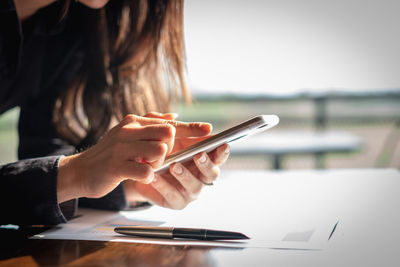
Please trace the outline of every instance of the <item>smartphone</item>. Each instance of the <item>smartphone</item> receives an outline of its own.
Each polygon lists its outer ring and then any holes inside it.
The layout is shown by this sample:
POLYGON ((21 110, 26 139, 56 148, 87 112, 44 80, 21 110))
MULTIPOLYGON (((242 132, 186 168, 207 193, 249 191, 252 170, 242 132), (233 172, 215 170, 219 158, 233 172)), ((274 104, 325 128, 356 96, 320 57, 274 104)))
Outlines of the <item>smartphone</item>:
POLYGON ((241 123, 234 126, 195 144, 188 147, 180 151, 170 155, 165 159, 163 166, 162 166, 155 170, 155 172, 160 172, 164 171, 169 168, 170 165, 177 162, 183 163, 193 158, 197 154, 201 152, 209 152, 213 150, 221 145, 225 143, 229 143, 247 136, 261 132, 271 128, 275 126, 279 123, 279 117, 275 115, 259 115, 241 123))

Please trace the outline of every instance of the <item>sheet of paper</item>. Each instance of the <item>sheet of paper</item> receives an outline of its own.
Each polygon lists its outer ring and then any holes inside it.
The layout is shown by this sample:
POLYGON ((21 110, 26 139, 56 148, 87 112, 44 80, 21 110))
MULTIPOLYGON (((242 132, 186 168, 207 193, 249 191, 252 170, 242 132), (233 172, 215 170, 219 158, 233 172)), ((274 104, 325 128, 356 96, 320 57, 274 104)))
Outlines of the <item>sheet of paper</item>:
POLYGON ((168 245, 189 245, 235 247, 251 247, 297 249, 322 249, 328 244, 328 240, 335 225, 340 219, 330 205, 335 204, 337 191, 333 195, 328 185, 322 185, 317 176, 312 179, 299 177, 292 179, 281 179, 280 175, 264 172, 227 172, 221 177, 220 181, 213 186, 206 187, 199 198, 183 210, 175 211, 154 206, 146 210, 117 212, 85 209, 79 209, 80 217, 34 237, 40 239, 71 239, 163 244, 168 245), (117 234, 113 230, 116 226, 141 225, 187 227, 237 231, 245 234, 252 239, 246 241, 239 241, 219 242, 139 238, 117 234))

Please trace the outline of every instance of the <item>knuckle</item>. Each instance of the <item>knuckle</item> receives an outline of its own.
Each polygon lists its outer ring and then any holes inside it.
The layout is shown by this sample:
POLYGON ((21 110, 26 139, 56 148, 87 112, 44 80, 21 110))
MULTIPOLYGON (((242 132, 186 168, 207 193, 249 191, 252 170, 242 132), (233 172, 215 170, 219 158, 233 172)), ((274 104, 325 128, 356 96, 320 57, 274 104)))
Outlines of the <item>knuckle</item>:
MULTIPOLYGON (((197 199, 201 189, 201 186, 198 186, 193 188, 193 186, 190 186, 190 188, 186 188, 182 186, 183 187, 178 187, 179 192, 182 197, 184 201, 183 202, 186 202, 185 206, 189 203, 197 199)), ((182 204, 182 200, 181 203, 182 204)))
POLYGON ((145 113, 144 117, 151 117, 156 115, 156 113, 154 112, 150 112, 146 114, 145 113))
POLYGON ((212 175, 213 180, 215 180, 219 177, 220 173, 220 168, 219 167, 215 167, 213 170, 213 177, 212 175))
POLYGON ((220 172, 220 169, 218 168, 212 168, 214 169, 205 175, 204 174, 200 177, 203 182, 207 184, 214 182, 219 176, 220 172))
POLYGON ((129 114, 125 115, 122 121, 126 124, 135 122, 137 117, 136 115, 132 114, 129 114))
POLYGON ((170 208, 169 204, 168 203, 165 199, 166 198, 162 198, 160 201, 159 205, 162 207, 166 208, 170 208))
POLYGON ((164 124, 162 128, 161 126, 162 132, 163 137, 167 139, 171 139, 174 138, 176 130, 174 126, 170 124, 164 124))
POLYGON ((195 201, 197 199, 200 192, 200 190, 196 189, 194 190, 190 193, 188 193, 188 198, 189 202, 195 201))
POLYGON ((133 129, 128 127, 121 127, 116 134, 116 136, 119 142, 120 141, 121 141, 127 138, 127 136, 128 136, 132 133, 133 129))
POLYGON ((209 180, 208 183, 212 183, 214 181, 218 178, 220 173, 220 169, 218 168, 214 168, 214 170, 212 171, 208 180, 209 180))
POLYGON ((157 137, 161 139, 173 139, 175 135, 176 130, 174 126, 173 126, 169 124, 166 123, 162 124, 154 124, 142 127, 150 132, 152 132, 157 133, 157 137))
POLYGON ((180 204, 179 204, 176 209, 177 210, 183 210, 188 204, 188 202, 184 202, 180 204))
POLYGON ((185 202, 184 204, 178 203, 180 204, 176 204, 169 206, 172 208, 170 209, 177 210, 183 210, 187 205, 185 202))
POLYGON ((152 175, 153 177, 153 172, 151 167, 149 165, 145 164, 141 164, 141 170, 140 175, 143 179, 143 180, 147 181, 147 180, 151 179, 152 175))
MULTIPOLYGON (((167 202, 170 203, 178 203, 177 198, 177 194, 173 192, 169 191, 170 192, 165 193, 165 197, 167 202)), ((175 206, 178 204, 175 204, 171 206, 175 206)))
POLYGON ((161 159, 165 156, 166 152, 166 148, 165 147, 166 145, 160 142, 155 142, 154 144, 150 144, 146 153, 146 159, 152 161, 156 161, 161 159))
POLYGON ((156 147, 156 153, 158 156, 162 156, 166 154, 167 150, 167 146, 166 144, 161 142, 157 142, 156 147))
POLYGON ((201 192, 202 188, 202 185, 199 185, 201 186, 197 186, 197 187, 193 189, 191 196, 192 194, 192 200, 196 200, 201 192))

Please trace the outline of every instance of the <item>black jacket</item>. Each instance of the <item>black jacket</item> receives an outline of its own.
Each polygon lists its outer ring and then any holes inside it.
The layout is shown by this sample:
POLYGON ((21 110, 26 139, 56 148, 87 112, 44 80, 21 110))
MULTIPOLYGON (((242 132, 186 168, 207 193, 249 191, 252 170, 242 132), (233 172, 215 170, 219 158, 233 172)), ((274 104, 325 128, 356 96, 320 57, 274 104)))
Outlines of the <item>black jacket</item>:
MULTIPOLYGON (((75 148, 59 138, 52 124, 52 112, 58 95, 75 76, 82 63, 84 55, 81 48, 82 42, 82 33, 80 29, 79 21, 68 18, 61 20, 61 5, 57 2, 39 11, 22 26, 19 22, 13 0, 1 0, 0 5, 0 114, 14 107, 20 107, 20 115, 18 127, 19 137, 18 162, 8 164, 0 167, 0 224, 17 224, 21 225, 34 224, 55 224, 62 223, 72 216, 76 208, 77 199, 60 206, 57 203, 57 169, 60 156, 74 153, 75 148)), ((108 195, 100 199, 83 199, 79 202, 88 206, 109 209, 125 209, 127 204, 121 185, 108 195)))

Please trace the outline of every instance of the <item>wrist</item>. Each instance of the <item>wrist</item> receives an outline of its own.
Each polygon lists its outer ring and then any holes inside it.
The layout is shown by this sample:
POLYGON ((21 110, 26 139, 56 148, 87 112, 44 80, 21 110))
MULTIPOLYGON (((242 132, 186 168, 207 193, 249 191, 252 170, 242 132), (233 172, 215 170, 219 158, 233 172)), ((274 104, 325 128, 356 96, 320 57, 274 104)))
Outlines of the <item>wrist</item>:
POLYGON ((57 180, 57 192, 58 204, 66 201, 84 196, 79 181, 77 168, 76 163, 78 155, 71 155, 73 156, 68 156, 60 158, 58 167, 57 180))

